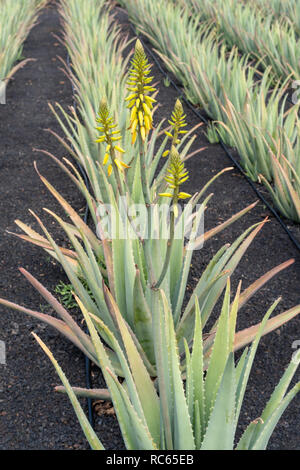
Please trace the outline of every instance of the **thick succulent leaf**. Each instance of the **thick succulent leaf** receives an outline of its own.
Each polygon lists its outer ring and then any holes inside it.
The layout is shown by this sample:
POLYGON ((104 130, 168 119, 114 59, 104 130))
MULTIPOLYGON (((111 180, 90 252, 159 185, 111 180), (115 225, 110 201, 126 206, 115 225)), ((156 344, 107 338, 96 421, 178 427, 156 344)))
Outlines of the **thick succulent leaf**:
MULTIPOLYGON (((111 397, 109 392, 108 389, 90 389, 78 387, 72 387, 72 389, 76 396, 90 398, 94 400, 100 400, 111 401, 111 397)), ((57 392, 62 393, 67 393, 66 387, 62 386, 57 386, 53 389, 57 392)))
POLYGON ((205 391, 204 384, 203 355, 203 344, 202 335, 201 314, 198 301, 196 298, 195 305, 195 323, 193 345, 191 356, 191 367, 194 385, 194 402, 193 425, 194 433, 195 437, 196 449, 199 449, 204 435, 206 417, 205 391))
POLYGON ((174 410, 174 396, 173 385, 171 377, 170 343, 168 331, 166 329, 167 326, 164 317, 164 313, 162 299, 159 291, 153 291, 152 300, 153 324, 153 336, 155 343, 155 355, 159 390, 160 400, 160 406, 162 435, 161 440, 166 448, 169 450, 174 450, 174 444, 172 431, 174 410))
MULTIPOLYGON (((93 354, 93 349, 92 345, 93 344, 89 345, 89 349, 84 347, 82 342, 78 340, 77 336, 76 336, 65 322, 49 315, 31 310, 8 301, 4 299, 0 299, 0 304, 6 307, 26 314, 53 327, 69 340, 77 347, 87 356, 93 361, 96 362, 96 358, 93 354)), ((88 341, 88 335, 87 338, 88 341)))
POLYGON ((206 423, 210 419, 210 415, 212 412, 217 394, 229 356, 230 351, 230 282, 228 278, 227 286, 223 302, 222 309, 218 322, 217 330, 209 361, 209 365, 207 371, 205 381, 205 394, 207 415, 206 418, 206 423))
POLYGON ((83 232, 87 237, 92 245, 95 252, 99 253, 100 246, 100 242, 92 231, 85 223, 83 220, 71 206, 55 189, 38 171, 40 178, 45 185, 51 193, 57 200, 63 208, 68 216, 70 217, 75 226, 83 232))
POLYGON ((257 204, 259 202, 256 202, 251 204, 244 209, 235 214, 230 218, 221 224, 220 224, 212 229, 204 233, 204 242, 215 236, 222 231, 228 227, 233 223, 236 221, 249 211, 253 209, 257 204))
POLYGON ((218 388, 217 394, 206 430, 204 438, 201 446, 201 450, 232 450, 233 448, 234 439, 236 424, 235 416, 236 392, 235 373, 233 353, 230 352, 227 360, 222 379, 218 388))
MULTIPOLYGON (((300 382, 295 385, 289 393, 285 396, 277 407, 272 414, 264 423, 261 431, 252 445, 250 450, 265 450, 272 433, 283 413, 287 407, 293 399, 300 391, 300 382)), ((258 423, 259 426, 262 423, 258 423)))
POLYGON ((238 422, 240 412, 244 397, 246 388, 253 363, 259 342, 262 335, 265 329, 268 319, 278 304, 280 300, 280 298, 272 304, 272 305, 268 310, 259 326, 255 337, 252 345, 245 361, 244 366, 239 378, 239 382, 237 384, 237 391, 236 398, 237 402, 236 409, 236 419, 238 422))
POLYGON ((26 270, 24 268, 20 268, 20 271, 30 283, 41 295, 51 306, 63 321, 68 325, 70 329, 76 336, 85 349, 89 351, 89 354, 95 357, 95 353, 90 338, 82 330, 73 319, 67 311, 49 291, 36 279, 26 270))
POLYGON ((174 396, 174 401, 173 416, 170 417, 173 419, 173 430, 174 448, 180 450, 191 450, 195 449, 195 444, 192 426, 184 390, 180 367, 178 349, 172 314, 170 310, 168 302, 162 289, 160 292, 162 298, 163 312, 165 325, 165 331, 169 333, 170 357, 170 361, 171 371, 170 369, 172 387, 174 396))
MULTIPOLYGON (((107 287, 103 282, 102 286, 105 298, 106 303, 109 310, 117 328, 117 336, 119 337, 120 333, 118 328, 117 315, 117 310, 119 313, 119 308, 115 300, 107 287)), ((138 351, 143 360, 144 363, 150 375, 154 377, 156 376, 156 372, 154 368, 149 361, 144 351, 132 329, 130 327, 128 323, 126 323, 127 328, 138 351)), ((123 344, 121 338, 120 339, 120 344, 123 344)))
POLYGON ((252 437, 251 444, 258 440, 260 435, 263 431, 264 425, 262 424, 267 422, 280 406, 284 398, 290 384, 298 368, 300 360, 300 355, 299 350, 292 359, 289 365, 283 375, 279 383, 273 392, 261 416, 262 422, 258 423, 252 437))
POLYGON ((134 325, 134 330, 139 341, 147 356, 152 364, 155 364, 155 359, 153 338, 152 327, 152 315, 148 304, 145 297, 142 286, 140 276, 140 271, 136 269, 136 274, 133 292, 133 303, 134 325))
POLYGON ((239 301, 239 309, 248 302, 249 299, 266 283, 276 275, 280 272, 288 267, 292 264, 293 264, 295 260, 294 259, 290 259, 285 262, 273 268, 258 279, 240 294, 239 301))
MULTIPOLYGON (((145 419, 143 419, 143 413, 139 399, 132 388, 133 393, 132 398, 136 404, 134 408, 126 392, 119 382, 103 346, 88 312, 86 310, 82 304, 81 308, 89 330, 95 349, 98 361, 100 364, 102 372, 111 395, 112 401, 117 415, 123 438, 127 448, 132 450, 145 449, 151 449, 156 448, 154 444, 148 429, 145 426, 145 419)), ((134 381, 130 380, 128 385, 134 381)))
POLYGON ((142 358, 136 348, 135 344, 122 316, 119 309, 115 309, 116 318, 125 348, 127 357, 129 362, 132 374, 141 403, 145 417, 146 423, 154 441, 158 447, 160 438, 160 421, 159 402, 154 385, 145 366, 142 358))
POLYGON ((79 422, 86 437, 90 445, 93 450, 105 450, 105 449, 89 422, 83 410, 64 373, 59 365, 53 356, 51 352, 38 336, 34 333, 32 333, 34 337, 43 350, 50 359, 66 390, 75 412, 79 422))
MULTIPOLYGON (((262 334, 263 336, 273 331, 286 323, 295 317, 300 313, 300 304, 282 313, 275 316, 267 321, 265 328, 262 334)), ((243 347, 248 344, 254 340, 260 328, 261 323, 257 324, 236 333, 235 338, 235 342, 234 347, 235 351, 243 347)))
POLYGON ((248 426, 241 437, 236 447, 236 450, 249 450, 251 449, 250 444, 253 434, 257 425, 259 421, 259 419, 255 419, 257 420, 252 421, 248 426))

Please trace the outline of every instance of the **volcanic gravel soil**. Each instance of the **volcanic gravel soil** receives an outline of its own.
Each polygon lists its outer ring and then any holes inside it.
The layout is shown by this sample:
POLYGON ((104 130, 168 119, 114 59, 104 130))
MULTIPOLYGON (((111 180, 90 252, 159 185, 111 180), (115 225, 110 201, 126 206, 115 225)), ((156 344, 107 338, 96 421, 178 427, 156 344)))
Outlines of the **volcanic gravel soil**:
MULTIPOLYGON (((61 146, 43 128, 50 128, 62 134, 46 103, 58 101, 65 107, 72 104, 71 87, 59 67, 58 54, 66 59, 66 52, 51 33, 60 34, 59 18, 53 4, 41 16, 38 24, 32 31, 25 45, 24 56, 38 59, 18 72, 8 89, 6 106, 1 106, 0 147, 1 206, 0 231, 0 296, 33 308, 51 312, 36 292, 29 286, 18 271, 19 265, 26 268, 51 290, 64 276, 60 267, 49 260, 43 251, 6 234, 6 230, 15 231, 14 218, 35 225, 27 209, 31 208, 44 219, 42 208, 46 206, 59 213, 60 209, 40 181, 33 167, 33 162, 37 159, 39 171, 48 178, 76 210, 84 210, 84 202, 79 194, 75 192, 68 178, 44 155, 32 152, 32 147, 45 149, 60 157, 64 156, 61 146)), ((49 361, 30 335, 31 330, 37 332, 50 348, 73 385, 85 386, 84 361, 80 352, 51 329, 25 316, 0 307, 0 340, 5 341, 7 350, 6 366, 0 364, 0 449, 88 449, 87 445, 67 397, 53 393, 53 387, 60 382, 49 361)), ((269 216, 270 220, 255 239, 232 276, 232 291, 241 278, 244 288, 271 268, 291 258, 295 258, 295 263, 276 277, 255 295, 241 311, 238 321, 238 330, 259 322, 270 305, 279 295, 283 297, 276 314, 300 303, 300 255, 279 224, 260 202, 252 211, 205 245, 193 258, 187 297, 210 259, 223 244, 234 241, 245 229, 269 216)), ((269 396, 278 382, 294 351, 293 347, 300 338, 300 317, 261 339, 241 414, 242 428, 259 416, 269 396)), ((238 171, 234 170, 223 174, 209 189, 215 194, 205 214, 205 229, 210 229, 258 199, 238 171)), ((197 139, 192 150, 205 146, 205 150, 186 162, 191 177, 183 189, 191 193, 196 192, 216 173, 231 164, 221 146, 208 144, 204 125, 197 132, 197 139)), ((299 411, 299 395, 286 410, 269 443, 268 449, 300 450, 300 420, 299 411)), ((96 405, 95 428, 107 450, 124 448, 115 416, 100 403, 96 405)), ((155 123, 171 114, 178 93, 165 82, 163 75, 154 64, 153 72, 159 88, 158 100, 161 105, 155 114, 155 123)), ((117 6, 115 12, 124 32, 133 38, 127 15, 117 6)), ((56 226, 46 222, 53 236, 63 245, 64 238, 56 226)), ((99 371, 92 368, 93 386, 104 386, 99 371)), ((185 106, 188 122, 194 127, 200 120, 185 106)), ((296 237, 300 240, 300 228, 286 220, 296 237)))

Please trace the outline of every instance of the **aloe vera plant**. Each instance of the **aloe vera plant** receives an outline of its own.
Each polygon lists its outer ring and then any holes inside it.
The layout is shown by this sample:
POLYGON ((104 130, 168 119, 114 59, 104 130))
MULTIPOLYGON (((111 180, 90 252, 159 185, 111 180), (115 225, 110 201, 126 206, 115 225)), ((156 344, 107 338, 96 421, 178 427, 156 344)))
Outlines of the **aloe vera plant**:
POLYGON ((14 0, 13 2, 9 0, 1 0, 0 5, 0 79, 3 83, 7 83, 14 73, 30 59, 25 60, 21 60, 22 56, 22 50, 23 44, 32 27, 33 27, 40 11, 46 4, 48 0, 14 0), (21 61, 17 64, 15 63, 21 61))
MULTIPOLYGON (((237 46, 241 52, 251 54, 260 64, 264 68, 271 66, 274 76, 278 80, 283 80, 287 78, 298 79, 300 75, 298 49, 299 51, 299 39, 295 31, 293 24, 284 15, 277 18, 274 14, 273 5, 273 1, 269 5, 265 3, 263 11, 246 2, 240 2, 236 0, 225 0, 221 2, 214 2, 210 0, 190 0, 192 7, 196 13, 200 14, 202 18, 213 19, 216 23, 225 40, 229 47, 237 46)), ((281 9, 291 13, 295 12, 297 17, 297 9, 291 5, 281 9)), ((282 5, 286 2, 280 2, 282 5)))
MULTIPOLYGON (((191 341, 193 333, 194 313, 194 298, 198 299, 206 324, 224 288, 228 277, 234 270, 248 247, 264 223, 254 225, 244 232, 231 246, 226 245, 217 252, 201 276, 187 306, 183 310, 184 298, 193 253, 204 242, 224 229, 252 208, 252 204, 209 232, 198 234, 204 211, 211 196, 203 197, 210 185, 222 172, 215 176, 196 194, 192 196, 184 191, 184 185, 188 177, 188 171, 184 168, 189 141, 181 151, 181 146, 191 134, 185 131, 186 122, 181 103, 177 99, 165 138, 157 153, 153 149, 151 130, 155 88, 151 85, 152 79, 149 75, 150 67, 141 44, 137 41, 128 80, 128 98, 130 113, 130 124, 127 131, 131 138, 132 145, 139 148, 139 154, 133 161, 128 162, 122 136, 111 114, 106 100, 101 101, 97 120, 98 144, 106 149, 103 164, 85 159, 93 170, 91 181, 93 193, 89 192, 78 170, 69 162, 59 164, 69 175, 87 200, 96 230, 92 230, 44 177, 40 175, 42 181, 64 209, 71 222, 66 223, 52 211, 47 210, 48 214, 55 219, 65 232, 73 249, 60 248, 53 239, 42 221, 34 215, 44 233, 44 237, 18 220, 17 225, 27 234, 18 236, 43 248, 60 262, 73 286, 76 295, 89 311, 98 317, 120 338, 114 320, 115 316, 113 306, 105 301, 105 293, 99 287, 104 283, 109 287, 115 302, 130 328, 150 372, 155 375, 156 369, 152 331, 152 309, 155 290, 161 287, 165 292, 172 313, 180 347, 183 348, 183 338, 191 341), (116 232, 107 237, 104 232, 104 219, 108 201, 115 217, 114 222, 116 232), (142 203, 145 210, 144 224, 149 231, 145 234, 137 227, 138 219, 134 203, 142 203), (186 221, 189 221, 191 236, 186 243, 186 221), (180 214, 178 202, 182 199, 188 200, 180 214), (156 171, 159 160, 165 158, 166 162, 160 171, 156 171), (161 208, 171 210, 170 223, 161 208), (171 139, 171 150, 164 150, 171 139), (128 208, 135 209, 129 216, 128 208)), ((245 291, 245 302, 257 288, 290 263, 289 261, 269 272, 245 291)), ((72 322, 68 328, 61 329, 78 346, 77 329, 72 322), (70 334, 70 326, 75 335, 70 334)), ((279 321, 285 322, 298 312, 297 306, 293 311, 282 314, 279 321)), ((29 281, 48 298, 49 294, 28 274, 29 281)), ((80 348, 86 351, 86 336, 80 333, 80 348)), ((65 311, 59 309, 61 318, 70 320, 65 311)), ((0 300, 4 304, 22 311, 22 308, 0 300)), ((39 318, 49 322, 49 317, 37 314, 39 318)), ((94 352, 88 349, 87 353, 95 357, 94 352)), ((110 354, 116 358, 116 353, 112 350, 110 354)), ((58 327, 57 321, 52 325, 58 327)), ((33 314, 25 309, 26 313, 33 314)))
MULTIPOLYGON (((264 181, 277 207, 284 215, 298 222, 298 162, 297 153, 299 132, 298 117, 299 102, 286 111, 287 91, 291 78, 296 76, 288 62, 285 66, 285 72, 281 74, 282 82, 278 81, 274 84, 274 68, 271 60, 263 63, 259 60, 254 69, 249 63, 250 56, 239 57, 236 46, 248 53, 254 52, 261 35, 257 32, 269 22, 274 30, 280 30, 278 23, 274 23, 274 15, 264 19, 259 10, 253 10, 251 6, 231 0, 227 2, 218 2, 204 1, 180 2, 175 6, 170 1, 163 11, 159 11, 158 4, 150 0, 139 2, 132 0, 121 4, 128 10, 131 20, 136 24, 139 31, 147 36, 166 65, 184 85, 186 94, 190 101, 201 106, 213 121, 213 127, 209 127, 208 132, 209 139, 218 140, 237 148, 246 173, 253 181, 264 181), (233 36, 230 44, 234 48, 228 53, 225 45, 218 33, 224 25, 218 29, 213 25, 208 26, 204 20, 216 15, 218 24, 225 14, 229 32, 233 36), (254 30, 247 37, 242 26, 238 33, 232 26, 239 22, 254 30), (199 14, 190 18, 189 10, 192 6, 199 14), (256 77, 262 65, 265 69, 259 81, 256 77), (254 18, 252 23, 248 24, 248 9, 254 18), (275 160, 272 155, 283 155, 275 160), (237 37, 242 41, 239 45, 237 37)), ((275 40, 282 43, 280 47, 294 47, 293 41, 284 40, 281 36, 275 40)), ((258 55, 265 60, 268 55, 261 46, 258 55)), ((273 47, 271 39, 264 39, 269 47, 273 47)), ((274 58, 279 67, 280 61, 274 58)))
MULTIPOLYGON (((250 373, 259 341, 270 316, 280 299, 275 302, 268 311, 252 339, 251 347, 246 349, 235 365, 234 356, 235 329, 240 293, 240 285, 232 303, 230 305, 230 284, 228 280, 221 313, 218 320, 212 346, 208 349, 202 338, 203 318, 198 302, 195 303, 195 324, 191 351, 186 340, 184 352, 186 359, 184 372, 180 366, 180 350, 168 301, 162 290, 156 290, 153 312, 153 335, 155 339, 154 349, 157 366, 157 378, 154 383, 133 340, 131 332, 117 307, 115 311, 115 319, 121 335, 121 343, 101 320, 90 313, 80 304, 85 319, 88 326, 95 352, 109 390, 86 391, 91 396, 105 398, 109 396, 113 404, 127 450, 265 450, 271 435, 285 409, 300 390, 300 381, 288 391, 289 386, 300 362, 300 353, 294 356, 270 398, 261 416, 251 421, 238 441, 234 438, 250 373), (124 377, 122 385, 118 380, 118 373, 106 352, 103 340, 114 345, 124 377)), ((76 394, 85 395, 84 390, 73 389, 48 348, 34 332, 35 338, 51 360, 69 396, 84 433, 93 449, 104 450, 103 445, 90 425, 77 399, 76 394)), ((108 292, 109 301, 114 301, 108 292)))

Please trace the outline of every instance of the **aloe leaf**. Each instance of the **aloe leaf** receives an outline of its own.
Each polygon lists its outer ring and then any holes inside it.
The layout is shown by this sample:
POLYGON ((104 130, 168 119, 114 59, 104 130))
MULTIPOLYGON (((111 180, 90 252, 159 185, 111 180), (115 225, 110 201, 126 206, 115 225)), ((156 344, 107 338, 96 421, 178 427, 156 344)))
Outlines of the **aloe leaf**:
POLYGON ((195 449, 195 444, 192 426, 185 395, 183 385, 181 374, 177 343, 174 327, 173 319, 166 296, 162 290, 160 290, 164 312, 164 321, 166 325, 166 330, 169 334, 170 354, 170 365, 171 369, 170 372, 174 397, 173 417, 174 435, 174 448, 180 450, 191 450, 195 449))
POLYGON ((257 420, 252 421, 248 426, 241 437, 236 447, 236 450, 250 450, 250 443, 254 432, 259 421, 259 419, 255 419, 257 420))
POLYGON ((172 432, 174 401, 173 385, 171 380, 170 367, 170 351, 169 336, 166 329, 166 323, 164 319, 164 313, 162 299, 159 291, 154 291, 152 298, 153 326, 153 336, 155 343, 155 355, 159 390, 160 400, 160 407, 162 426, 162 435, 161 440, 167 449, 172 450, 174 449, 174 444, 172 432))
POLYGON ((23 268, 20 268, 20 271, 30 283, 42 296, 51 306, 69 327, 71 331, 75 334, 79 341, 83 346, 85 350, 89 351, 89 354, 95 357, 94 349, 91 342, 90 338, 84 333, 71 316, 67 311, 47 289, 36 279, 27 271, 23 268))
POLYGON ((291 259, 273 268, 258 279, 240 294, 239 301, 239 310, 261 287, 281 271, 285 269, 294 263, 295 259, 291 259))
POLYGON ((235 396, 236 390, 234 361, 233 354, 231 351, 227 357, 226 365, 223 374, 222 379, 219 385, 216 397, 201 447, 201 450, 232 450, 233 448, 235 430, 236 426, 235 415, 235 396))
POLYGON ((265 450, 271 435, 280 418, 287 407, 293 399, 300 391, 300 382, 294 386, 289 393, 285 396, 269 418, 264 422, 263 427, 261 431, 256 439, 252 445, 251 450, 265 450))
POLYGON ((70 205, 55 189, 37 170, 40 178, 45 185, 48 189, 58 201, 65 211, 67 215, 69 215, 71 219, 76 226, 81 229, 84 234, 86 235, 90 242, 94 250, 97 254, 99 252, 100 242, 91 230, 85 223, 83 220, 70 205))
POLYGON ((152 364, 156 363, 155 362, 154 346, 152 332, 152 315, 145 297, 142 286, 140 276, 140 271, 136 269, 136 274, 133 291, 133 303, 134 325, 134 330, 139 341, 147 356, 152 364))
POLYGON ((257 204, 259 202, 256 202, 251 204, 239 212, 235 214, 230 218, 221 224, 220 224, 212 229, 204 233, 204 242, 208 240, 222 231, 240 218, 249 211, 253 209, 257 204))
POLYGON ((230 282, 228 278, 224 299, 220 316, 218 322, 217 330, 209 361, 209 364, 205 380, 205 394, 207 414, 207 420, 209 419, 209 415, 213 408, 216 397, 228 358, 230 351, 230 305, 230 282))
POLYGON ((51 361, 66 390, 75 412, 84 433, 90 445, 93 450, 106 450, 98 438, 88 420, 82 409, 82 408, 65 375, 61 368, 53 356, 51 352, 39 337, 35 333, 31 333, 51 361))
POLYGON ((141 357, 138 352, 121 314, 118 308, 115 309, 116 318, 125 348, 135 384, 138 392, 148 428, 156 444, 159 445, 160 434, 159 423, 160 422, 159 415, 159 403, 155 388, 147 370, 141 357))
MULTIPOLYGON (((131 388, 131 396, 135 404, 135 410, 133 407, 127 395, 127 393, 122 387, 113 371, 113 368, 106 353, 102 343, 98 335, 95 327, 86 309, 81 304, 81 308, 89 330, 95 349, 98 361, 99 362, 110 393, 122 433, 127 449, 151 449, 155 448, 153 441, 148 430, 145 426, 145 419, 142 420, 143 414, 139 398, 135 392, 135 388, 131 388)), ((128 380, 128 385, 132 384, 129 371, 128 380)), ((120 359, 123 357, 120 348, 118 350, 120 359)), ((111 332, 106 328, 108 334, 113 338, 111 332)), ((122 364, 126 364, 125 359, 122 364)), ((106 326, 103 323, 102 327, 106 326)))
POLYGON ((280 301, 279 297, 272 305, 268 310, 259 326, 252 345, 244 365, 243 370, 240 376, 239 381, 237 384, 237 391, 236 398, 237 402, 236 409, 236 420, 238 420, 241 408, 243 402, 244 396, 250 373, 260 339, 265 329, 266 324, 268 319, 280 301))
MULTIPOLYGON (((279 383, 273 392, 261 416, 261 422, 257 425, 251 441, 252 445, 256 440, 259 440, 260 433, 264 433, 264 425, 262 424, 267 422, 280 406, 284 398, 290 384, 298 368, 300 360, 300 355, 298 351, 298 358, 296 354, 293 358, 290 363, 283 375, 279 383)), ((300 392, 300 382, 298 386, 300 392)), ((274 425, 276 425, 276 421, 274 425)))
POLYGON ((206 408, 205 395, 204 380, 203 357, 203 344, 202 335, 201 314, 197 298, 195 301, 195 322, 193 346, 191 357, 191 366, 194 384, 194 405, 193 426, 195 437, 196 449, 199 449, 204 436, 204 432, 206 419, 206 408))
MULTIPOLYGON (((78 387, 72 387, 73 392, 76 396, 90 398, 94 400, 100 400, 111 401, 111 397, 109 392, 108 389, 90 389, 78 387)), ((59 393, 67 393, 66 387, 62 386, 55 386, 54 390, 59 393)))
MULTIPOLYGON (((292 308, 282 313, 275 316, 267 321, 265 328, 262 334, 262 336, 267 334, 283 325, 295 317, 300 313, 300 305, 292 308)), ((250 327, 240 331, 235 334, 235 338, 234 349, 235 351, 243 347, 248 344, 254 340, 260 328, 261 323, 259 323, 250 327)))

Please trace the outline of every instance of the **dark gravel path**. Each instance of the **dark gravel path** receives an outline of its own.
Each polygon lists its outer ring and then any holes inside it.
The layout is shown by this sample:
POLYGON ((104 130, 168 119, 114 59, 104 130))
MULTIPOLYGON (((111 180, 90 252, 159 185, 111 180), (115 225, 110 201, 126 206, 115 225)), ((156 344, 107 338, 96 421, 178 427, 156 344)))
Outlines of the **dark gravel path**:
MULTIPOLYGON (((1 181, 0 204, 1 211, 0 228, 0 296, 37 309, 43 301, 18 273, 18 266, 24 266, 51 290, 64 276, 59 266, 48 261, 42 251, 5 234, 5 230, 15 230, 14 219, 18 218, 35 226, 26 209, 31 208, 42 216, 42 207, 49 207, 60 214, 60 209, 40 182, 33 168, 33 161, 38 160, 39 169, 77 210, 84 209, 84 203, 69 181, 47 157, 32 152, 32 147, 43 148, 62 158, 63 150, 49 134, 42 132, 45 127, 61 132, 46 103, 59 101, 64 107, 72 103, 71 87, 58 67, 57 55, 65 56, 65 51, 50 33, 59 34, 59 18, 52 5, 43 14, 26 42, 24 56, 39 59, 17 73, 15 79, 8 87, 7 106, 0 106, 0 173, 1 181)), ((7 364, 0 366, 0 449, 88 449, 85 440, 67 398, 53 393, 53 386, 59 382, 50 362, 29 335, 30 331, 36 331, 50 347, 73 385, 84 386, 84 363, 81 353, 50 329, 20 314, 6 310, 0 307, 0 340, 5 341, 7 350, 7 364)), ((280 295, 284 296, 277 313, 300 302, 300 255, 273 217, 264 228, 248 251, 233 277, 233 288, 241 278, 244 288, 269 269, 293 256, 295 264, 273 280, 242 310, 239 321, 239 329, 260 321, 268 306, 280 295)), ((244 426, 259 415, 268 397, 281 376, 293 353, 292 343, 300 339, 300 317, 263 339, 257 355, 242 414, 244 426)), ((207 229, 219 223, 257 199, 244 180, 235 170, 222 176, 211 188, 215 195, 207 211, 205 223, 207 229)), ((208 144, 202 126, 194 148, 207 146, 206 150, 189 161, 190 179, 185 191, 192 192, 198 190, 210 177, 230 163, 220 147, 208 144)), ((253 211, 206 245, 194 256, 190 279, 190 289, 220 245, 232 241, 246 228, 269 214, 260 203, 253 211)), ((270 442, 269 449, 300 449, 299 431, 300 427, 299 407, 300 398, 296 398, 286 411, 270 442)), ((115 416, 95 416, 96 427, 106 448, 120 449, 122 445, 115 416)), ((178 93, 171 87, 166 87, 161 73, 154 67, 152 68, 160 87, 159 100, 162 106, 156 113, 156 122, 170 114, 178 93)), ((117 9, 117 19, 122 23, 124 30, 132 36, 126 15, 117 9)), ((198 121, 187 108, 187 120, 194 126, 198 121)), ((62 242, 62 236, 54 224, 50 232, 62 242)), ((94 384, 98 386, 99 374, 95 371, 93 375, 94 384)), ((294 233, 300 239, 299 227, 293 226, 294 233)))

